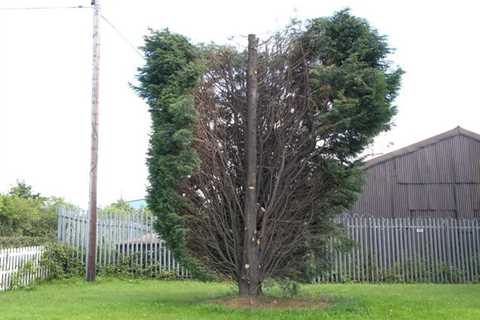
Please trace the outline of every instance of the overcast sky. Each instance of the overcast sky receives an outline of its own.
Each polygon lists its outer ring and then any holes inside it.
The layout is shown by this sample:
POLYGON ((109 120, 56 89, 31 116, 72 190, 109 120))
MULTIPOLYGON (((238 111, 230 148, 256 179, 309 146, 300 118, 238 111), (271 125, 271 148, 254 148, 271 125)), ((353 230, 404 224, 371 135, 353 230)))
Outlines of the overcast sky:
MULTIPOLYGON (((375 153, 388 152, 458 126, 480 133, 479 75, 480 71, 480 25, 478 1, 401 1, 369 0, 261 1, 214 1, 102 0, 103 14, 136 46, 140 46, 148 27, 155 29, 166 28, 185 35, 195 42, 209 42, 226 43, 231 36, 236 36, 235 43, 246 45, 245 34, 255 33, 264 38, 271 32, 284 26, 292 17, 303 19, 329 15, 348 6, 354 14, 365 18, 383 34, 388 35, 390 45, 397 50, 390 58, 406 71, 397 104, 399 111, 393 130, 377 139, 373 149, 375 153)), ((4 192, 18 179, 23 179, 42 194, 61 196, 82 207, 88 207, 88 176, 90 137, 91 51, 92 11, 88 9, 57 9, 53 10, 0 10, 0 192, 4 192)), ((104 205, 121 197, 128 200, 144 198, 147 179, 145 161, 150 123, 147 107, 130 89, 128 83, 134 81, 136 68, 142 64, 142 59, 110 26, 102 21, 101 30, 100 140, 98 195, 100 204, 104 205)), ((0 7, 65 6, 89 5, 91 0, 0 0, 0 7)))

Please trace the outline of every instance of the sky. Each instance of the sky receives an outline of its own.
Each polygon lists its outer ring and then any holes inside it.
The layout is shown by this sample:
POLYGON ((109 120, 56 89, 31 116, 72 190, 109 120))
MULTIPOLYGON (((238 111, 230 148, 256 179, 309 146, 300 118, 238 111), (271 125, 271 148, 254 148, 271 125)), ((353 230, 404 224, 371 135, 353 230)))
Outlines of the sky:
MULTIPOLYGON (((144 198, 147 181, 146 155, 150 126, 148 107, 130 88, 129 83, 135 83, 136 68, 142 65, 142 59, 130 45, 140 47, 148 28, 159 29, 166 28, 185 35, 195 42, 233 43, 245 47, 247 33, 254 33, 263 38, 286 25, 292 18, 305 19, 331 15, 336 11, 349 7, 353 14, 365 18, 382 34, 387 35, 390 46, 397 50, 389 58, 405 70, 401 90, 396 102, 399 112, 394 121, 394 128, 376 139, 369 151, 374 154, 386 153, 458 126, 480 133, 479 75, 480 71, 479 11, 480 3, 474 0, 438 1, 335 0, 295 1, 269 0, 217 1, 101 0, 102 13, 128 41, 103 20, 101 26, 99 167, 98 172, 98 202, 103 206, 120 198, 128 200, 144 198)), ((26 7, 88 6, 91 0, 0 0, 0 190, 4 193, 19 179, 31 184, 37 192, 61 197, 84 208, 88 207, 88 192, 90 139, 92 26, 92 9, 5 10, 1 8, 26 7)))

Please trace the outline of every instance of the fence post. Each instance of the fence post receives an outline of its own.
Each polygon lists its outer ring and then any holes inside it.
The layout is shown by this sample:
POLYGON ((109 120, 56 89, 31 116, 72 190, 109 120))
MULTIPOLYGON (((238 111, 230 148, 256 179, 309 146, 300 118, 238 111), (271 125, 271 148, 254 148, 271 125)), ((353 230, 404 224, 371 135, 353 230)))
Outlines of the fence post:
MULTIPOLYGON (((325 251, 329 254, 330 265, 328 272, 314 278, 318 281, 342 281, 347 278, 357 281, 386 281, 386 272, 396 272, 397 279, 405 281, 456 282, 470 282, 480 277, 480 231, 478 220, 461 220, 434 218, 411 219, 407 218, 379 218, 359 216, 345 216, 334 219, 335 223, 343 223, 348 237, 357 243, 350 252, 340 252, 336 247, 338 240, 333 238, 327 239, 325 251), (448 266, 450 272, 446 273, 443 266, 448 266)), ((163 241, 153 231, 154 218, 143 211, 138 213, 130 214, 101 216, 98 220, 98 258, 101 265, 114 265, 126 258, 149 269, 152 276, 162 271, 175 271, 178 277, 185 277, 189 274, 176 260, 163 241)), ((85 228, 88 218, 84 213, 61 209, 58 215, 58 241, 75 246, 83 260, 86 246, 85 228)), ((4 249, 0 255, 1 284, 12 280, 3 269, 11 270, 15 259, 17 265, 25 262, 17 256, 6 258, 4 249)))

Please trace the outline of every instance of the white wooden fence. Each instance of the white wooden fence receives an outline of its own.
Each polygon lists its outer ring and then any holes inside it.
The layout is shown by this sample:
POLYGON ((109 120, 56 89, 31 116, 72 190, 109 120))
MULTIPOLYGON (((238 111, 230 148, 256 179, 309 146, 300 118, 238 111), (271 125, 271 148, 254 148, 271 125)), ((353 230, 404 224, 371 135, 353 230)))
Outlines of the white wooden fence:
POLYGON ((46 270, 40 267, 39 263, 43 253, 44 248, 41 246, 37 246, 33 247, 14 248, 6 249, 0 249, 0 291, 11 289, 16 286, 25 286, 31 283, 32 281, 46 278, 47 274, 46 270))
POLYGON ((353 248, 345 253, 337 249, 339 241, 330 238, 327 250, 331 260, 330 267, 319 276, 315 281, 324 282, 342 282, 346 281, 375 282, 386 281, 417 282, 457 283, 480 282, 480 220, 471 219, 413 218, 395 219, 346 216, 336 220, 345 227, 348 236, 353 242, 353 248))
MULTIPOLYGON (((125 263, 126 259, 132 260, 137 266, 141 265, 143 269, 148 270, 154 276, 163 272, 175 273, 177 277, 185 278, 190 276, 189 272, 176 261, 172 253, 166 246, 165 241, 159 238, 153 229, 154 217, 144 211, 139 211, 134 213, 124 214, 100 214, 97 219, 97 249, 96 262, 99 267, 113 266, 125 263)), ((88 227, 89 223, 88 214, 84 211, 78 211, 61 209, 58 216, 58 240, 75 248, 77 256, 85 261, 86 256, 88 227)))

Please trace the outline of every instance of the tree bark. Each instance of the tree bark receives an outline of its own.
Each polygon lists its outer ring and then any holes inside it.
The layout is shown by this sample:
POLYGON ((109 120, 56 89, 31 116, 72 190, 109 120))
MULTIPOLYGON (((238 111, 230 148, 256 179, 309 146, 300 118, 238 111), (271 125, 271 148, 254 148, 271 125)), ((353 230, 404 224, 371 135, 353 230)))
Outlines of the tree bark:
POLYGON ((245 228, 243 252, 243 259, 242 274, 239 283, 240 296, 255 296, 258 294, 259 280, 258 245, 257 240, 257 188, 256 184, 257 168, 257 40, 255 34, 249 34, 248 39, 247 95, 248 118, 246 122, 247 126, 247 139, 246 143, 247 163, 246 192, 244 209, 245 221, 245 228))

